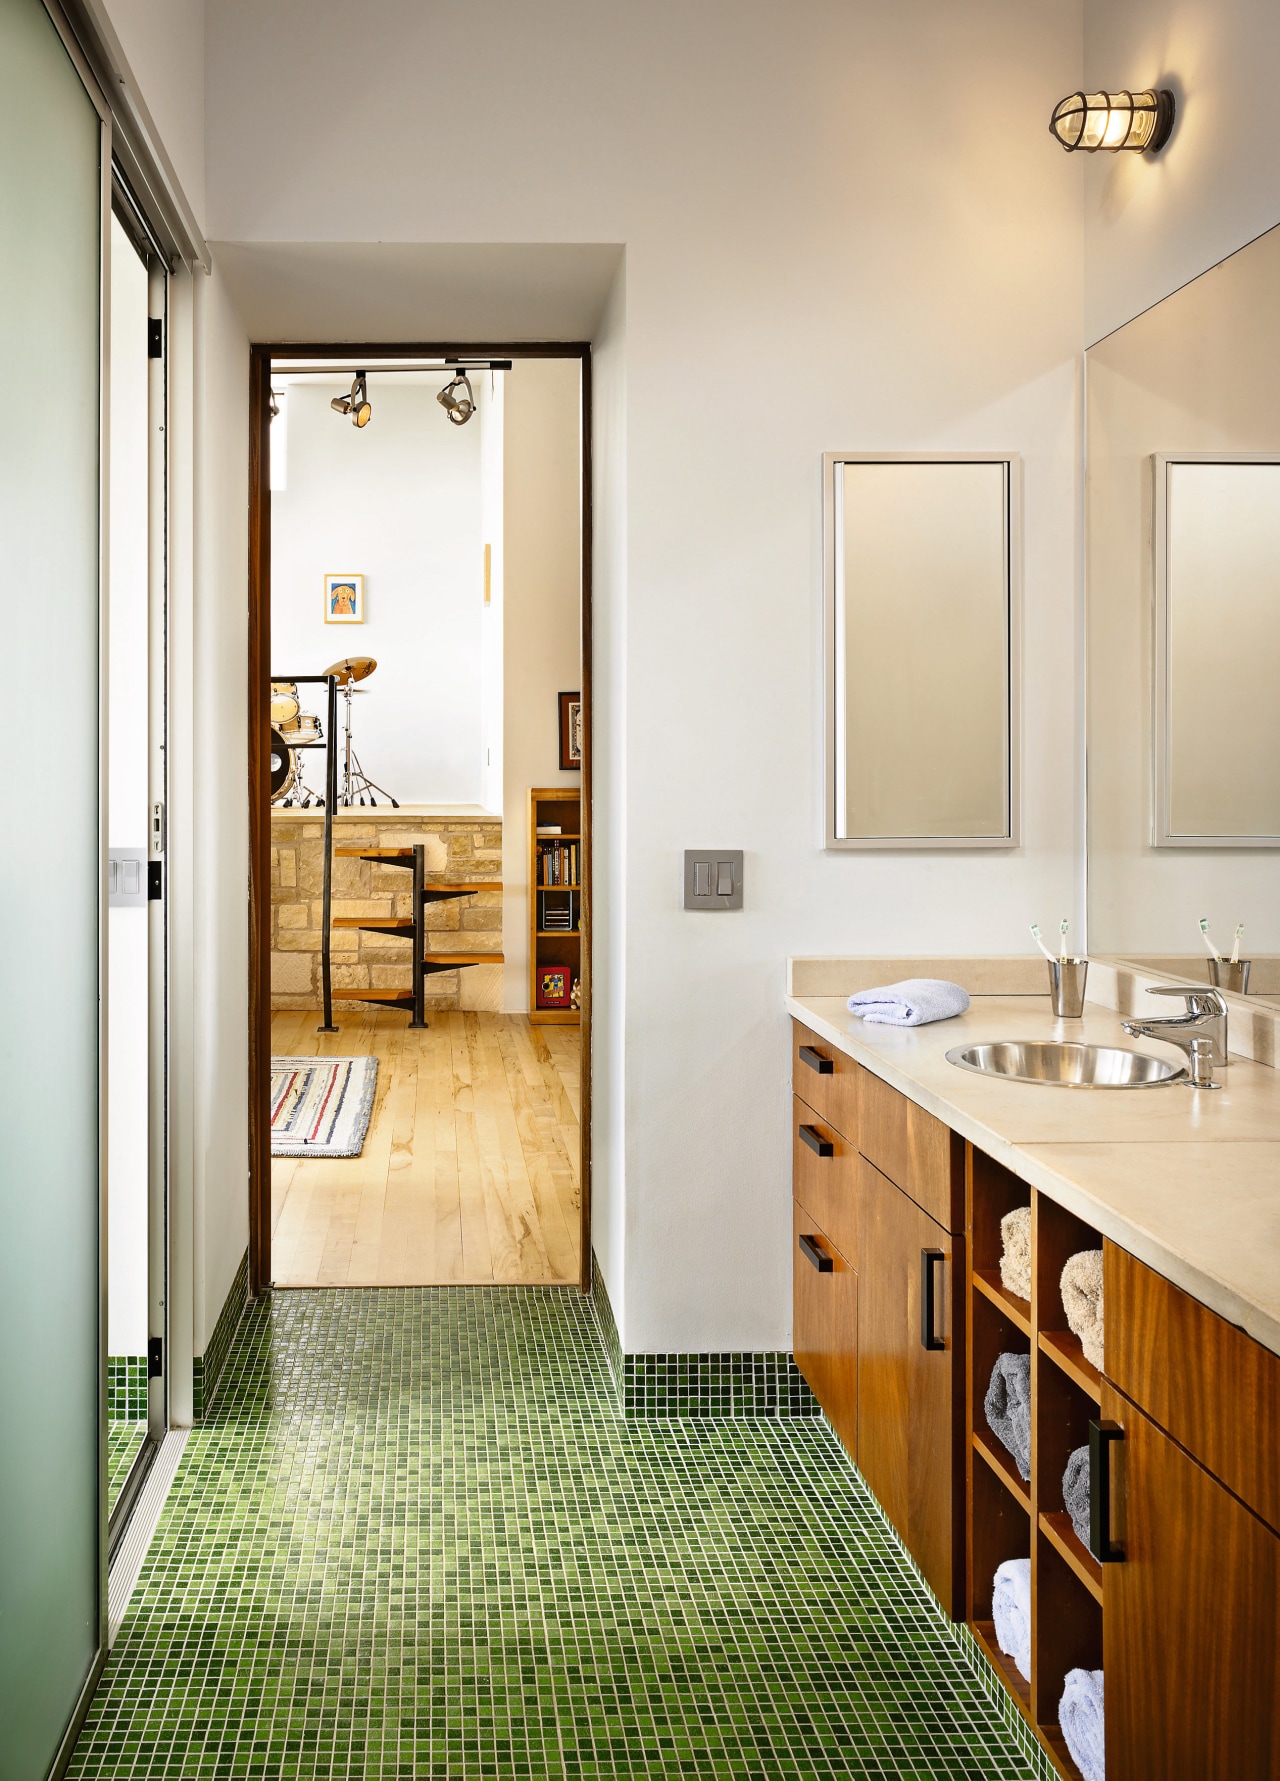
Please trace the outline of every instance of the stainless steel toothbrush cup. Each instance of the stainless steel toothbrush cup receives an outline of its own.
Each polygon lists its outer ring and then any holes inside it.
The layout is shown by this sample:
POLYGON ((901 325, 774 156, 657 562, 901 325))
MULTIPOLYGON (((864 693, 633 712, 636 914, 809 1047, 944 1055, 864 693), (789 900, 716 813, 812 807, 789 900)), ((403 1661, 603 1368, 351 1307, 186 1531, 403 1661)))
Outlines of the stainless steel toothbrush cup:
POLYGON ((1059 960, 1047 961, 1050 983, 1050 991, 1053 1014, 1057 1018, 1082 1018, 1088 963, 1086 958, 1071 958, 1064 961, 1059 960))

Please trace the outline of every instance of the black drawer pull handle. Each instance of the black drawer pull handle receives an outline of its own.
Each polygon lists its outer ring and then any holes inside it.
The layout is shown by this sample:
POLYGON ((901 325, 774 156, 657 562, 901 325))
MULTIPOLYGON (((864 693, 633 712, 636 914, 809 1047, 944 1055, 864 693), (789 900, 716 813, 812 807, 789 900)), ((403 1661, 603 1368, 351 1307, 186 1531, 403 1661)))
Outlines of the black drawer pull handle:
POLYGON ((946 1340, 935 1333, 936 1315, 936 1287, 937 1275, 935 1264, 946 1262, 945 1252, 936 1248, 921 1248, 921 1344, 924 1349, 932 1351, 946 1350, 946 1340))
POLYGON ((1124 1430, 1119 1424, 1108 1420, 1090 1420, 1089 1427, 1090 1468, 1090 1547, 1094 1557, 1101 1563, 1122 1562, 1125 1558, 1124 1545, 1111 1540, 1111 1452, 1113 1444, 1124 1440, 1124 1430))
POLYGON ((831 1158, 834 1154, 834 1147, 832 1141, 824 1137, 812 1125, 799 1125, 798 1132, 800 1139, 820 1158, 831 1158))
POLYGON ((834 1064, 833 1059, 824 1056, 814 1048, 809 1046, 800 1046, 799 1051, 799 1057, 808 1067, 821 1075, 830 1075, 834 1073, 834 1064))
POLYGON ((833 1272, 833 1260, 821 1247, 815 1238, 803 1233, 799 1238, 799 1245, 802 1252, 815 1268, 822 1273, 833 1272))

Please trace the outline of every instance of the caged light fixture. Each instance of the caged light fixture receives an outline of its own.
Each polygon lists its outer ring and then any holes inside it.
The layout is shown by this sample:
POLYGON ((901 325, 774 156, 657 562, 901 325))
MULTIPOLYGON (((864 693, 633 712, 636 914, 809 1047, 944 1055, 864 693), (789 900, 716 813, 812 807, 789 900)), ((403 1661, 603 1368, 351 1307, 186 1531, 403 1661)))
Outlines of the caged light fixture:
POLYGON ((331 407, 338 413, 350 416, 354 425, 359 428, 366 426, 371 418, 371 406, 367 394, 366 373, 360 370, 353 381, 349 396, 337 396, 331 400, 331 407))
POLYGON ((1167 143, 1174 123, 1175 101, 1172 91, 1148 89, 1137 92, 1076 92, 1061 100, 1053 111, 1049 128, 1066 151, 1109 152, 1129 151, 1156 153, 1167 143))
POLYGON ((450 422, 456 425, 463 425, 473 416, 476 406, 473 390, 465 371, 461 371, 438 393, 437 400, 444 407, 450 422))

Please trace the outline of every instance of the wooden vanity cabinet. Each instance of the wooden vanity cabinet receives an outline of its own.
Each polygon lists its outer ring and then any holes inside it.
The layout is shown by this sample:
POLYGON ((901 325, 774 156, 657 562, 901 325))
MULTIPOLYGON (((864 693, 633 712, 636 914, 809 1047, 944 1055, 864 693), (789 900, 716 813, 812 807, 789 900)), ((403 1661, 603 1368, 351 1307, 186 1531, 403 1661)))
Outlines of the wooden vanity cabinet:
POLYGON ((1113 1512, 1112 1533, 1120 1535, 1124 1558, 1102 1565, 1107 1771, 1122 1781, 1172 1781, 1185 1775, 1203 1781, 1278 1781, 1280 1769, 1280 1538, 1203 1467, 1104 1379, 1100 1414, 1124 1433, 1113 1463, 1118 1512, 1113 1512))
POLYGON ((793 1350, 795 1361, 817 1397, 831 1425, 851 1455, 856 1455, 858 1374, 857 1351, 859 1276, 829 1236, 797 1200, 793 1202, 793 1350))
POLYGON ((954 1290, 956 1238, 864 1158, 860 1176, 861 1287, 858 1356, 858 1465, 947 1613, 963 1616, 964 1507, 963 1390, 963 1294, 954 1290))
POLYGON ((964 1294, 956 1285, 963 1258, 963 1144, 943 1125, 797 1022, 793 1032, 793 1353, 818 1400, 948 1613, 963 1614, 963 1422, 964 1294))

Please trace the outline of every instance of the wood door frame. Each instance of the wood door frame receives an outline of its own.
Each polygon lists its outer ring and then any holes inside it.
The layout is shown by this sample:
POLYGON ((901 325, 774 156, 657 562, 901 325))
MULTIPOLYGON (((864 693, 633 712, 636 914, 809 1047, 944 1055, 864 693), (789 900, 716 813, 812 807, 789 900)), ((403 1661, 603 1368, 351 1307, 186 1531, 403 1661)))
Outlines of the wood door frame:
POLYGON ((275 358, 333 359, 348 363, 356 359, 440 357, 578 360, 581 367, 581 681, 582 717, 581 822, 583 857, 581 976, 580 1217, 580 1291, 591 1290, 591 1191, 592 733, 592 464, 591 343, 546 341, 518 343, 258 343, 250 347, 248 633, 249 965, 249 1287, 254 1297, 271 1286, 272 1203, 269 1106, 271 1041, 270 970, 270 881, 271 811, 268 777, 271 578, 271 508, 269 482, 270 368, 275 358))

